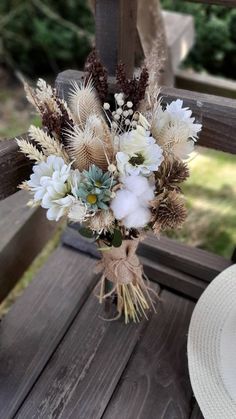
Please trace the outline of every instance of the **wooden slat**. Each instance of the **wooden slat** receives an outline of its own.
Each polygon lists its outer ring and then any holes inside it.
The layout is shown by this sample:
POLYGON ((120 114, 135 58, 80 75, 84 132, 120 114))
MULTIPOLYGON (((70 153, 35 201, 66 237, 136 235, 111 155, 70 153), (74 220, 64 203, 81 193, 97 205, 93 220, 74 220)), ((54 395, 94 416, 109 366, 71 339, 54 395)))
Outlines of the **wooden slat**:
POLYGON ((146 327, 146 321, 136 324, 124 325, 123 320, 108 323, 100 318, 105 315, 102 308, 91 295, 50 361, 17 415, 17 419, 36 418, 57 418, 66 419, 70 418, 89 419, 96 419, 101 418, 106 407, 144 327, 146 327))
POLYGON ((170 267, 176 270, 207 282, 209 282, 217 276, 222 271, 231 265, 232 261, 226 259, 221 256, 196 248, 188 246, 174 240, 164 237, 159 240, 150 234, 140 246, 138 250, 138 253, 143 256, 159 263, 170 267))
POLYGON ((38 208, 29 208, 26 205, 29 200, 29 194, 24 191, 20 191, 0 203, 0 233, 1 237, 0 246, 0 264, 1 268, 0 285, 0 302, 3 300, 32 261, 40 251, 55 231, 58 225, 54 222, 49 222, 45 215, 45 210, 38 208))
POLYGON ((121 60, 126 66, 127 73, 130 77, 133 73, 134 67, 134 57, 136 37, 137 5, 137 0, 129 0, 128 2, 125 0, 96 0, 96 20, 96 47, 102 60, 108 71, 109 75, 115 75, 117 65, 121 60))
POLYGON ((178 89, 164 87, 161 90, 161 96, 163 97, 163 101, 168 103, 179 98, 183 99, 185 106, 189 106, 193 112, 193 114, 203 125, 203 130, 197 144, 207 147, 220 150, 234 154, 236 154, 236 138, 235 134, 236 130, 236 100, 225 98, 194 92, 178 89))
POLYGON ((191 414, 190 419, 204 419, 204 418, 197 403, 195 403, 193 410, 191 414))
POLYGON ((166 291, 161 294, 162 301, 157 315, 152 317, 144 334, 132 357, 104 414, 103 419, 118 419, 122 418, 131 419, 137 418, 141 419, 154 418, 162 419, 167 418, 185 419, 189 418, 192 393, 188 375, 186 348, 186 337, 191 314, 193 308, 193 304, 187 300, 166 291))
POLYGON ((11 419, 21 404, 66 331, 76 314, 80 309, 95 283, 96 279, 92 271, 95 263, 92 259, 73 250, 61 247, 57 249, 35 279, 15 303, 9 313, 3 319, 0 326, 0 418, 11 419))
POLYGON ((236 0, 185 0, 183 1, 191 2, 202 3, 206 4, 219 5, 227 7, 236 7, 236 0))
POLYGON ((18 191, 18 185, 23 181, 29 178, 31 171, 32 164, 23 154, 19 152, 19 148, 14 139, 0 141, 0 200, 18 191))
POLYGON ((143 264, 145 273, 148 277, 152 281, 156 282, 162 286, 167 287, 171 290, 178 292, 194 299, 198 299, 206 288, 207 287, 207 283, 199 279, 181 272, 175 269, 174 265, 167 266, 150 260, 146 258, 141 257, 140 259, 143 264))
POLYGON ((236 99, 236 81, 231 80, 220 77, 210 75, 187 70, 181 69, 175 70, 175 86, 178 88, 183 89, 221 96, 228 98, 236 99))

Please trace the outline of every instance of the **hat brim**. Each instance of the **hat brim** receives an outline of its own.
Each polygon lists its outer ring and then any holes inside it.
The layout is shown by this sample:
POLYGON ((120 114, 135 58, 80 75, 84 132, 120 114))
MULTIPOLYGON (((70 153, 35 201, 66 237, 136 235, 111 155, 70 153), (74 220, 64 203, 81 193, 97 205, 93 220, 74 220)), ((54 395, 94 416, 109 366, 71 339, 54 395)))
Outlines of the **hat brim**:
MULTIPOLYGON (((216 277, 207 288, 200 298, 194 309, 190 324, 188 336, 188 346, 187 344, 189 370, 191 383, 195 396, 205 419, 231 419, 236 418, 236 399, 233 399, 225 384, 222 373, 222 349, 221 345, 222 333, 229 317, 234 313, 236 314, 236 265, 232 265, 216 277)), ((235 387, 236 385, 236 370, 235 372, 235 387)), ((236 358, 236 347, 234 353, 236 358)))

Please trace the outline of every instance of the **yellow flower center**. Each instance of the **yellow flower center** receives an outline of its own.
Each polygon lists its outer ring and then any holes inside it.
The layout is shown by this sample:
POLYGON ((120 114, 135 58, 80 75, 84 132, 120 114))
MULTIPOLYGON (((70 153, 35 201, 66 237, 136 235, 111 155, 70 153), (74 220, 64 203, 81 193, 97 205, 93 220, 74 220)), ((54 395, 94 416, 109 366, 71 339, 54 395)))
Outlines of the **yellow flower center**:
POLYGON ((96 203, 97 201, 97 196, 94 194, 89 194, 87 197, 87 202, 92 205, 96 203))
POLYGON ((101 187, 102 185, 103 184, 99 181, 95 181, 95 186, 97 187, 101 187))

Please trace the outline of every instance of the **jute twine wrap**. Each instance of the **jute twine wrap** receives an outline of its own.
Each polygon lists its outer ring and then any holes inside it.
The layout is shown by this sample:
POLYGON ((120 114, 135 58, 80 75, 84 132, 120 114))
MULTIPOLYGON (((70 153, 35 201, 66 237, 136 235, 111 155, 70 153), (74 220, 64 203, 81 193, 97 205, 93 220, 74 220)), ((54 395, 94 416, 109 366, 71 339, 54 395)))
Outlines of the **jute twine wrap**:
MULTIPOLYGON (((134 321, 139 321, 143 314, 147 318, 146 312, 151 306, 155 312, 155 308, 153 302, 150 296, 150 291, 157 297, 156 292, 149 286, 148 279, 145 277, 142 264, 140 262, 136 252, 140 239, 134 239, 132 240, 123 240, 122 245, 117 248, 113 247, 107 250, 102 253, 102 260, 97 264, 96 271, 99 272, 103 272, 101 279, 98 285, 100 287, 99 296, 100 304, 107 298, 116 295, 117 299, 117 309, 118 315, 111 320, 118 319, 124 312, 126 324, 130 318, 134 321), (112 289, 108 292, 105 291, 105 281, 106 279, 112 283, 112 289)), ((102 249, 105 245, 99 241, 99 245, 102 249)))

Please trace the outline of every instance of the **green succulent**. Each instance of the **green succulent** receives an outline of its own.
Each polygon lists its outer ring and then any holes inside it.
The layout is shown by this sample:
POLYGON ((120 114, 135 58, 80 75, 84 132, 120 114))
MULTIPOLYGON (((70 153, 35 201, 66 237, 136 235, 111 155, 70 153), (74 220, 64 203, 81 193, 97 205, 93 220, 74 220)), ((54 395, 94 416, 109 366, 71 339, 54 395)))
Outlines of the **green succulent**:
POLYGON ((79 198, 90 208, 93 210, 103 209, 105 210, 109 208, 108 204, 111 199, 111 189, 116 183, 109 172, 103 172, 98 166, 92 165, 88 171, 83 170, 82 177, 82 181, 79 186, 78 193, 79 198))

